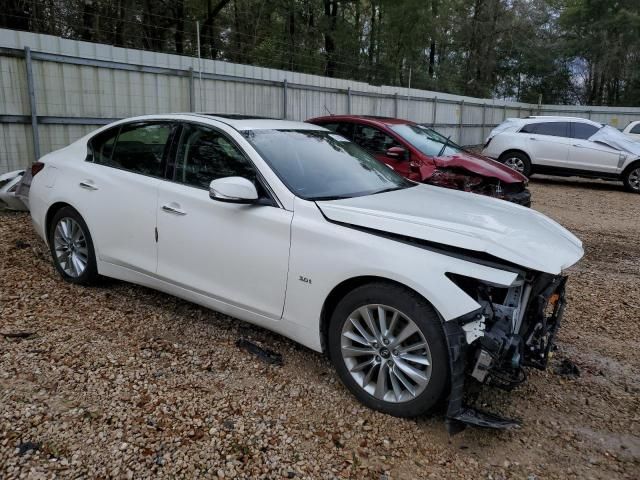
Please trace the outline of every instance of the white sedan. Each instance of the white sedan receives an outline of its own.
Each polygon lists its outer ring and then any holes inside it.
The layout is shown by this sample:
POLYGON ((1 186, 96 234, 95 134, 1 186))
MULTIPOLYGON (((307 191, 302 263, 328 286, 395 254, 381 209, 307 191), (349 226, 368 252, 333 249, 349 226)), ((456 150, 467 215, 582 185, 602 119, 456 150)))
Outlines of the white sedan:
POLYGON ((49 245, 56 269, 65 281, 81 284, 93 283, 102 275, 145 285, 276 331, 314 350, 327 353, 345 385, 367 406, 397 416, 415 416, 430 410, 443 398, 450 399, 447 414, 451 427, 472 424, 500 428, 513 424, 463 406, 464 384, 471 379, 509 387, 523 381, 523 367, 545 368, 564 305, 564 270, 583 256, 581 240, 537 211, 483 196, 410 182, 339 135, 308 123, 192 114, 141 116, 109 125, 34 163, 30 198, 34 228, 49 245))

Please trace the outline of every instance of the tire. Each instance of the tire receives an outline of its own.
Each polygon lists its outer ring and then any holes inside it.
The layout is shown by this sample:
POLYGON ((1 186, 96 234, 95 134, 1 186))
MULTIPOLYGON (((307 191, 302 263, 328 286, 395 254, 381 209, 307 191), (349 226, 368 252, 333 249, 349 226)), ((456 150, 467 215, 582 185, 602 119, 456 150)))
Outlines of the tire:
POLYGON ((503 153, 499 158, 499 161, 509 167, 521 173, 527 177, 531 176, 532 170, 532 165, 529 157, 525 153, 518 151, 511 151, 503 153))
POLYGON ((63 207, 55 213, 50 223, 48 233, 48 242, 55 268, 65 281, 72 283, 83 285, 95 284, 99 278, 97 269, 95 252, 91 236, 88 227, 79 213, 71 207, 63 207), (83 268, 79 267, 84 264, 83 268))
POLYGON ((337 305, 331 317, 328 339, 329 356, 340 378, 347 388, 367 407, 398 417, 412 417, 424 414, 439 404, 446 390, 449 379, 448 350, 440 318, 430 304, 418 294, 398 285, 381 282, 376 282, 359 287, 347 294, 337 305), (369 312, 371 320, 379 333, 378 337, 382 342, 365 342, 373 339, 371 323, 367 323, 365 312, 369 312), (426 340, 426 348, 409 349, 411 357, 399 350, 417 346, 426 340), (397 345, 393 343, 401 339, 403 332, 412 332, 412 325, 415 331, 397 345), (355 319, 360 328, 364 327, 364 336, 350 319, 355 319), (381 322, 380 307, 385 312, 385 323, 381 322), (389 330, 386 340, 384 334, 384 323, 389 330), (407 365, 413 369, 407 375, 407 365), (394 326, 393 317, 397 317, 394 326), (361 341, 354 341, 358 336, 361 341), (362 368, 363 363, 369 366, 362 368), (391 341, 388 345, 383 341, 391 341))
POLYGON ((640 193, 640 161, 629 166, 622 174, 622 178, 625 188, 629 191, 633 193, 640 193))

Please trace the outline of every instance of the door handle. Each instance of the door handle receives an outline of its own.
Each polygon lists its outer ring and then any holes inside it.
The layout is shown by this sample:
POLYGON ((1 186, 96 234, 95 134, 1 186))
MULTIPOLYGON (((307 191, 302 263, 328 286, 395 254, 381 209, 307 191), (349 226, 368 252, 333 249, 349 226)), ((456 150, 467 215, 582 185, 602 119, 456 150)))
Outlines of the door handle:
POLYGON ((173 207, 169 205, 162 205, 162 210, 168 213, 174 214, 175 215, 182 216, 186 215, 186 212, 180 209, 173 207))
POLYGON ((583 145, 578 144, 574 144, 571 146, 579 148, 584 148, 583 145))
POLYGON ((98 190, 98 187, 94 185, 93 181, 89 180, 84 180, 86 181, 81 181, 79 184, 79 186, 85 189, 92 191, 98 190))
POLYGON ((530 140, 536 141, 539 140, 535 137, 529 137, 530 140))

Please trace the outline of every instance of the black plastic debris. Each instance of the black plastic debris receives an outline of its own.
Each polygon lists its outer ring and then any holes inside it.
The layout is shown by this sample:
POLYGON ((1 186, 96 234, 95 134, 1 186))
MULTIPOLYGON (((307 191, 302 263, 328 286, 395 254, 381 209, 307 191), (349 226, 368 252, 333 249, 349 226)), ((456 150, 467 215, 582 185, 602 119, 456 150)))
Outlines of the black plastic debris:
POLYGON ((578 367, 575 363, 570 360, 565 358, 555 367, 554 372, 559 375, 572 378, 576 378, 580 376, 580 371, 578 367))
POLYGON ((35 332, 20 331, 18 332, 0 332, 0 335, 6 338, 15 339, 24 339, 29 338, 35 335, 35 332))
POLYGON ((236 346, 249 352, 255 355, 259 358, 267 363, 280 366, 283 365, 283 360, 281 354, 269 349, 264 348, 249 340, 242 338, 237 340, 236 346))
POLYGON ((497 415, 472 408, 467 407, 461 409, 456 415, 447 418, 447 429, 449 434, 452 435, 460 432, 470 425, 476 427, 493 429, 498 430, 506 430, 520 428, 520 422, 516 420, 504 418, 497 415))
POLYGON ((26 442, 21 443, 16 447, 18 448, 18 452, 20 456, 24 456, 26 454, 31 451, 35 451, 40 449, 41 445, 38 443, 28 441, 26 442))
POLYGON ((18 249, 25 249, 30 247, 30 244, 22 240, 17 240, 15 243, 15 247, 18 249))

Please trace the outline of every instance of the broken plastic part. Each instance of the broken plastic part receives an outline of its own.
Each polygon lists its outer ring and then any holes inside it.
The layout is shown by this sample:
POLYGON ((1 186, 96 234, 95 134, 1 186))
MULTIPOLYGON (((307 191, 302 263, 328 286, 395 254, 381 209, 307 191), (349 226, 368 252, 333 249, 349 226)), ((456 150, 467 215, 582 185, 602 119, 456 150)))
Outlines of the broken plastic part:
POLYGON ((236 346, 245 350, 255 355, 259 358, 267 363, 280 366, 283 364, 282 355, 272 350, 261 347, 255 343, 249 340, 241 338, 236 341, 236 346))
POLYGON ((473 342, 477 339, 483 336, 485 331, 485 317, 480 314, 478 319, 465 324, 461 327, 465 332, 467 344, 471 344, 473 342))
POLYGON ((559 375, 572 378, 576 378, 580 376, 580 370, 578 366, 574 362, 569 359, 565 358, 560 363, 560 364, 555 367, 554 372, 559 375))
POLYGON ((471 376, 480 382, 484 382, 488 373, 493 360, 491 356, 486 350, 482 349, 478 354, 478 358, 471 374, 471 376))
POLYGON ((447 417, 447 431, 451 435, 461 432, 469 425, 482 428, 487 428, 499 430, 505 430, 517 428, 521 426, 520 422, 516 420, 504 418, 497 415, 467 407, 463 407, 456 415, 447 417))

